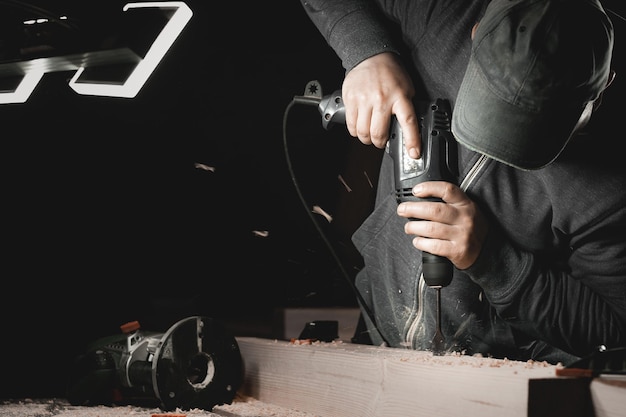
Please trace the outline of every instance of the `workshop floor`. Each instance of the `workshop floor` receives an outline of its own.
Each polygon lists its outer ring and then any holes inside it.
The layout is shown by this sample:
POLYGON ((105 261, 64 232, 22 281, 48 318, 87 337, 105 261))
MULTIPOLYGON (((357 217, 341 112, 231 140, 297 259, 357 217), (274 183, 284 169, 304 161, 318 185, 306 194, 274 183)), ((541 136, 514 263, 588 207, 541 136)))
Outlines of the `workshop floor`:
POLYGON ((210 411, 195 409, 186 411, 178 410, 170 412, 165 412, 159 409, 130 406, 118 406, 114 407, 98 406, 89 407, 73 406, 62 399, 23 400, 5 401, 0 403, 0 416, 5 417, 132 417, 270 417, 315 417, 311 414, 302 412, 260 402, 251 398, 235 398, 232 404, 217 406, 210 411))
MULTIPOLYGON (((0 399, 0 417, 168 417, 315 417, 312 414, 261 402, 249 397, 242 397, 237 395, 231 404, 216 406, 210 411, 197 409, 185 411, 166 412, 157 408, 147 408, 135 405, 127 406, 73 406, 64 398, 34 398, 0 399)), ((278 310, 271 316, 261 315, 255 318, 247 318, 243 320, 237 318, 220 320, 235 337, 253 337, 288 340, 293 337, 297 337, 307 322, 315 320, 337 320, 339 325, 339 335, 342 340, 349 340, 354 333, 359 311, 354 308, 333 308, 319 309, 300 308, 278 310)))

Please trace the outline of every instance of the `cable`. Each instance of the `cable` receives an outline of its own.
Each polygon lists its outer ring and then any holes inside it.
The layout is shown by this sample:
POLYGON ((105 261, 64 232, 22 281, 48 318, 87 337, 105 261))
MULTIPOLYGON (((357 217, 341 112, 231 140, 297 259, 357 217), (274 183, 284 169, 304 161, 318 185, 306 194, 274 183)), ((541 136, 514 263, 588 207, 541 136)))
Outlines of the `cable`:
POLYGON ((626 18, 616 12, 611 9, 607 8, 605 8, 605 10, 619 19, 623 21, 621 22, 626 22, 626 18))
POLYGON ((288 148, 287 133, 287 123, 289 111, 296 104, 304 104, 317 106, 321 102, 319 98, 300 96, 295 96, 286 107, 283 118, 283 143, 287 166, 295 189, 300 201, 309 217, 339 268, 341 273, 346 280, 366 314, 386 346, 390 346, 388 342, 378 328, 375 318, 373 313, 363 298, 359 290, 355 285, 335 251, 334 248, 319 225, 308 206, 306 201, 302 193, 294 172, 288 148))

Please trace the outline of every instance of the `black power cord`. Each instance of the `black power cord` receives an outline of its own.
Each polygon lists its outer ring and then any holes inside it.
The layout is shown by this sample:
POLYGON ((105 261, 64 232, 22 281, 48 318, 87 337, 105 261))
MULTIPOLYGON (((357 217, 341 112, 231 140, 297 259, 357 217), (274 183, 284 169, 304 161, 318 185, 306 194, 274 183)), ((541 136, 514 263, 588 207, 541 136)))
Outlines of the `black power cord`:
MULTIPOLYGON (((349 275, 331 243, 313 215, 307 204, 306 200, 303 195, 295 174, 292 164, 288 146, 287 133, 287 124, 289 112, 294 105, 299 104, 303 104, 317 107, 322 97, 313 96, 294 96, 287 106, 284 113, 283 120, 283 143, 287 166, 296 192, 306 212, 319 234, 322 240, 327 247, 331 255, 338 266, 342 275, 346 280, 348 284, 357 298, 362 309, 366 314, 386 346, 390 346, 388 342, 379 330, 373 313, 363 298, 360 292, 349 275)), ((314 93, 320 93, 318 84, 314 93)), ((307 91, 311 85, 315 82, 310 82, 307 86, 307 91)))

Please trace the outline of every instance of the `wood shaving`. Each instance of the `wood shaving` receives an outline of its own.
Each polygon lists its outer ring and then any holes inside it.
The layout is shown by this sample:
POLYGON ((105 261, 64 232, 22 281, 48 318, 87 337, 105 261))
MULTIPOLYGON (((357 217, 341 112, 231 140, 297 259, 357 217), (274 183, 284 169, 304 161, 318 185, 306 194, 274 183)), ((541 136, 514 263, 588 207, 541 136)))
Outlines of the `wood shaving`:
POLYGON ((370 187, 370 188, 374 188, 373 184, 366 171, 363 171, 363 173, 367 180, 370 187))
POLYGON ((324 216, 329 223, 333 220, 332 216, 325 211, 319 206, 314 204, 312 212, 324 216))
POLYGON ((199 163, 194 163, 194 167, 198 169, 201 169, 206 171, 215 172, 215 167, 209 166, 205 164, 199 163))
MULTIPOLYGON (((498 359, 500 358, 485 357, 479 354, 471 356, 467 355, 462 352, 450 352, 443 355, 435 355, 428 351, 409 350, 403 353, 404 349, 394 349, 392 348, 383 352, 388 359, 395 358, 402 362, 422 363, 431 365, 456 366, 468 366, 476 368, 500 368, 504 367, 511 368, 527 369, 548 368, 558 368, 561 364, 554 365, 544 361, 533 361, 535 360, 521 361, 511 360, 507 358, 498 359)), ((316 339, 302 339, 292 338, 289 343, 292 345, 301 346, 311 345, 325 347, 340 347, 343 343, 341 340, 329 342, 320 341, 316 339)), ((370 345, 361 345, 362 349, 367 349, 370 345)))
POLYGON ((338 176, 338 178, 340 181, 344 186, 348 192, 351 192, 352 190, 349 186, 344 179, 340 173, 338 176))
POLYGON ((166 412, 160 409, 135 406, 72 406, 63 398, 45 399, 36 399, 4 400, 0 402, 0 416, 5 417, 150 417, 154 416, 173 417, 177 416, 196 417, 314 417, 314 414, 303 412, 272 404, 262 402, 251 397, 237 394, 232 403, 214 406, 211 411, 199 409, 182 410, 178 409, 166 412))

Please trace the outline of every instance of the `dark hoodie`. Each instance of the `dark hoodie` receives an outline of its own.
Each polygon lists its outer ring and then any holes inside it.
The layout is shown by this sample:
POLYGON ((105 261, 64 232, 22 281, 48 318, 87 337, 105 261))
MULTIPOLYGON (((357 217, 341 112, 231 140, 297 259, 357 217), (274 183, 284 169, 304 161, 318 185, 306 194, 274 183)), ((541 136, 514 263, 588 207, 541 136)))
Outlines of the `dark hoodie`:
MULTIPOLYGON (((612 118, 594 114, 603 123, 590 123, 582 137, 574 138, 556 161, 539 170, 525 171, 516 169, 459 146, 460 186, 489 218, 490 230, 479 257, 473 266, 465 270, 455 270, 451 284, 441 290, 443 333, 451 351, 521 360, 533 359, 567 364, 592 353, 600 346, 611 348, 626 346, 626 165, 615 151, 619 125, 612 118)), ((397 52, 406 62, 423 99, 447 98, 453 106, 470 53, 472 26, 479 20, 484 8, 484 0, 327 1, 301 0, 306 12, 349 71, 362 60, 385 51, 397 52)), ((386 153, 382 162, 375 209, 354 234, 353 241, 363 257, 365 266, 357 275, 356 284, 375 319, 375 325, 364 315, 373 344, 386 342, 392 347, 429 349, 435 323, 435 292, 424 285, 421 275, 421 257, 404 231, 405 218, 397 216, 392 161, 386 153)))

